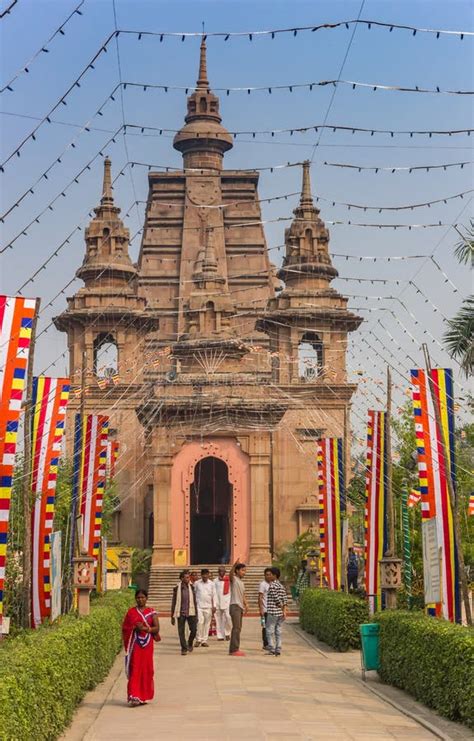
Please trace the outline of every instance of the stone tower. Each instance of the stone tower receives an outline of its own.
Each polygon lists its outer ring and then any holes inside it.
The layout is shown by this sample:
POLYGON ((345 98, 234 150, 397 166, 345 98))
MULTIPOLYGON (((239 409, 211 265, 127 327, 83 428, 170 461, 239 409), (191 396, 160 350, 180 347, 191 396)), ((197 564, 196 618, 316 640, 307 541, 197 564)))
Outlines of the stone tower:
MULTIPOLYGON (((101 203, 94 209, 95 215, 85 230, 86 251, 83 263, 75 275, 85 283, 68 302, 67 310, 54 319, 56 327, 68 335, 70 375, 72 384, 85 388, 84 413, 100 413, 110 415, 110 435, 120 437, 121 446, 120 463, 117 467, 121 491, 141 491, 137 486, 139 468, 136 463, 143 447, 143 431, 136 418, 135 408, 142 394, 144 345, 147 333, 158 326, 158 322, 146 309, 146 298, 140 294, 137 268, 129 257, 129 231, 124 225, 113 197, 110 159, 105 157, 101 203)), ((134 539, 142 538, 143 522, 127 514, 127 534, 134 539)), ((77 397, 68 404, 68 430, 74 429, 73 418, 81 403, 77 397)), ((136 506, 130 498, 128 512, 136 511, 136 506)), ((68 448, 72 447, 72 435, 68 435, 68 448)), ((116 538, 120 534, 116 527, 116 538)))

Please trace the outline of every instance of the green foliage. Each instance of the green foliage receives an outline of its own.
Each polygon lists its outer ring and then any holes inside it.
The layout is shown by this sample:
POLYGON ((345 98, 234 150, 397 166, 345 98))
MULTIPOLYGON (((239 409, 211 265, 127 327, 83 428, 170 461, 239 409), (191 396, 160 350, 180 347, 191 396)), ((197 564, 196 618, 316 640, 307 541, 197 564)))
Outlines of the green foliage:
POLYGON ((77 705, 88 691, 105 678, 121 645, 121 623, 131 601, 130 593, 110 593, 95 603, 88 617, 80 618, 72 614, 63 617, 52 625, 45 625, 35 631, 26 631, 18 637, 6 640, 0 646, 0 738, 4 741, 16 741, 20 739, 35 739, 39 741, 49 741, 57 738, 70 721, 77 705))
POLYGON ((448 328, 443 338, 446 349, 450 356, 458 362, 467 379, 474 374, 474 295, 471 295, 463 301, 458 311, 453 318, 447 320, 448 328))
POLYGON ((136 575, 143 574, 148 574, 151 565, 152 551, 151 549, 142 549, 134 548, 132 552, 132 581, 135 582, 136 575))
POLYGON ((360 648, 360 641, 359 628, 360 624, 369 622, 368 606, 366 601, 345 593, 324 589, 307 589, 302 596, 300 603, 300 624, 305 631, 314 635, 319 639, 341 652, 344 652, 351 648, 360 648))
POLYGON ((464 722, 474 728, 474 633, 472 629, 452 624, 444 620, 431 618, 424 615, 397 611, 386 611, 375 616, 374 620, 380 624, 380 675, 383 681, 405 690, 425 704, 451 720, 464 722))
POLYGON ((304 560, 308 551, 315 549, 319 549, 319 542, 311 531, 308 530, 297 537, 293 542, 284 544, 277 553, 274 559, 274 564, 280 569, 283 580, 291 584, 295 584, 302 560, 304 560))

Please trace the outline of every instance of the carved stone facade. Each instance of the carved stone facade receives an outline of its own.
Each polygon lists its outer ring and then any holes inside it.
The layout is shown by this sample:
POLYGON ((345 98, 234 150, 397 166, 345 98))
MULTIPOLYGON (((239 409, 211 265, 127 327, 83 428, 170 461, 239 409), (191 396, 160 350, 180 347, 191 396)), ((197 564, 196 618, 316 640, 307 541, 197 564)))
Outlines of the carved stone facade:
POLYGON ((55 324, 68 334, 72 378, 78 383, 84 366, 88 382, 98 374, 97 347, 111 337, 118 347, 118 383, 111 393, 96 386, 86 398, 86 409, 107 413, 125 452, 118 460, 118 491, 122 501, 116 538, 127 545, 153 546, 153 564, 173 564, 176 551, 186 551, 188 562, 228 561, 239 556, 254 564, 268 563, 273 550, 297 535, 317 487, 316 440, 319 435, 343 435, 347 430, 348 411, 354 387, 347 383, 345 362, 347 333, 357 328, 362 320, 347 310, 347 300, 329 285, 337 275, 329 255, 329 234, 312 200, 308 164, 304 166, 301 198, 292 223, 285 233, 286 255, 279 273, 269 260, 259 203, 257 171, 223 170, 224 153, 233 147, 233 138, 222 125, 218 98, 210 91, 206 67, 206 41, 202 41, 197 88, 188 99, 185 124, 172 143, 183 156, 183 169, 166 173, 150 172, 145 221, 138 265, 132 265, 127 251, 128 237, 112 198, 109 162, 105 160, 104 195, 86 235, 87 253, 78 275, 85 283, 55 324))

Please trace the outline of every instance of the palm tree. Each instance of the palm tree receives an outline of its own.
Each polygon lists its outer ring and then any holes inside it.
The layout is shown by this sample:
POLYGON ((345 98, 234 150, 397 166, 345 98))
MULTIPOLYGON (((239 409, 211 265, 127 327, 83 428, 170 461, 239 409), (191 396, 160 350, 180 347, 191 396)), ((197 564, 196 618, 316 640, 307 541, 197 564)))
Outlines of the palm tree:
POLYGON ((450 356, 458 361, 467 378, 474 373, 474 296, 472 295, 465 299, 456 315, 451 319, 447 321, 449 328, 444 335, 444 341, 447 350, 450 356))
MULTIPOLYGON (((444 342, 449 355, 458 362, 467 377, 474 373, 474 297, 472 294, 463 301, 459 310, 455 316, 447 322, 449 328, 444 335, 444 342)), ((470 219, 470 224, 463 233, 456 227, 461 239, 455 246, 455 255, 460 263, 474 267, 474 220, 470 219)))

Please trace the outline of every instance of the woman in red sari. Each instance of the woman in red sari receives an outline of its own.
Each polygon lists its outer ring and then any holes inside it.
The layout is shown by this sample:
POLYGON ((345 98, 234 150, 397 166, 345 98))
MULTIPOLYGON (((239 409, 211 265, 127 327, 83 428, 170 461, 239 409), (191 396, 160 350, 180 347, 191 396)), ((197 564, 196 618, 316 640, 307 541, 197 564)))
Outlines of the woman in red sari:
POLYGON ((146 606, 148 594, 145 590, 140 589, 135 592, 136 606, 129 609, 125 617, 122 627, 122 634, 125 651, 125 660, 126 674, 128 679, 127 694, 128 704, 133 707, 144 704, 154 697, 154 668, 153 655, 154 641, 160 640, 159 633, 160 629, 158 615, 154 609, 146 606))

